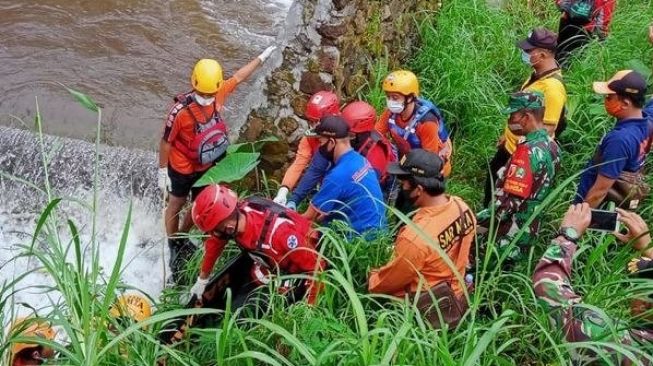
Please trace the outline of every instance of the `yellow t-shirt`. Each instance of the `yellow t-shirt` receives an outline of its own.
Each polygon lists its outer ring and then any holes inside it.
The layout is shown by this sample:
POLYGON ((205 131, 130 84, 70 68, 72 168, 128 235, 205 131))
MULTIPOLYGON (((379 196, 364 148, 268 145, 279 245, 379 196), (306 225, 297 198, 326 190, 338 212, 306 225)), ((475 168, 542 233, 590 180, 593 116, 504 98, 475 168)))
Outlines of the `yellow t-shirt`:
MULTIPOLYGON (((523 84, 521 90, 524 91, 538 91, 544 94, 544 104, 545 112, 543 120, 544 124, 554 126, 558 125, 562 112, 567 100, 567 95, 565 87, 562 81, 558 79, 562 77, 561 71, 557 70, 534 82, 528 85, 530 79, 523 84)), ((505 136, 505 148, 511 154, 515 151, 520 137, 512 133, 506 126, 504 134, 505 136)))

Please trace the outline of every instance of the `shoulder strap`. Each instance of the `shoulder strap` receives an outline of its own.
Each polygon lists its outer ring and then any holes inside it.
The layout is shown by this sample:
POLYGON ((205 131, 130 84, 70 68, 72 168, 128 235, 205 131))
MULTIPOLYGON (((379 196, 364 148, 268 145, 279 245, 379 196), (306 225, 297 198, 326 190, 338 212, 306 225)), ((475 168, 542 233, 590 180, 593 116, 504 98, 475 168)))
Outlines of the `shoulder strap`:
POLYGON ((247 204, 256 210, 264 213, 265 217, 261 233, 257 242, 257 250, 262 250, 262 247, 266 240, 269 234, 271 225, 277 217, 287 217, 286 210, 288 209, 274 202, 258 196, 250 196, 244 200, 247 204))
POLYGON ((560 68, 557 67, 547 71, 535 78, 532 76, 536 75, 532 75, 528 82, 521 87, 521 91, 527 88, 536 82, 543 79, 549 78, 553 78, 563 83, 564 85, 564 81, 562 75, 559 74, 560 68))
POLYGON ((366 157, 372 147, 378 143, 381 139, 381 137, 379 133, 375 131, 370 132, 370 136, 366 139, 358 150, 359 153, 365 157, 366 157))
POLYGON ((436 116, 439 127, 438 130, 438 136, 444 143, 449 137, 449 133, 446 128, 446 124, 445 120, 444 115, 437 105, 430 101, 421 98, 417 98, 416 103, 418 107, 411 120, 406 128, 406 136, 403 137, 406 138, 411 131, 414 130, 417 125, 423 122, 424 117, 430 112, 431 112, 436 116))

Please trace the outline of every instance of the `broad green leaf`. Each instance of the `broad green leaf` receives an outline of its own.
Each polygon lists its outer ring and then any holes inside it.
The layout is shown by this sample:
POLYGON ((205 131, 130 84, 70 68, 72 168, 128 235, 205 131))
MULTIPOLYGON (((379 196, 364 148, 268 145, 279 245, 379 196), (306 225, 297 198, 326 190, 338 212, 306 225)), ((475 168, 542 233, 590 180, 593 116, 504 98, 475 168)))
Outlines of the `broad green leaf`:
POLYGON ((235 153, 227 154, 227 156, 215 166, 210 169, 195 183, 194 187, 199 187, 211 184, 226 183, 237 181, 243 178, 258 165, 260 153, 245 153, 237 152, 235 153))
POLYGON ((275 136, 268 136, 254 142, 247 142, 235 144, 230 145, 227 150, 227 153, 244 152, 260 152, 264 145, 269 142, 276 142, 280 140, 275 136))
POLYGON ((73 95, 74 98, 84 107, 94 112, 98 112, 98 107, 96 103, 88 96, 87 95, 80 92, 67 87, 65 87, 68 92, 73 95))

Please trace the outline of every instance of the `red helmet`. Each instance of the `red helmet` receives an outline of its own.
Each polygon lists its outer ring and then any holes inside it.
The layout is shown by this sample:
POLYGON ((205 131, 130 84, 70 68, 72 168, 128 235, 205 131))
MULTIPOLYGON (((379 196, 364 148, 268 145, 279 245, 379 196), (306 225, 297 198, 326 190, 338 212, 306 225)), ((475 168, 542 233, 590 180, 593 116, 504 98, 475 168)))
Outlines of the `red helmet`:
POLYGON ((197 197, 192 207, 192 218, 196 226, 202 231, 208 233, 215 229, 219 223, 231 216, 236 208, 238 201, 238 197, 235 192, 221 185, 214 184, 206 187, 197 197))
POLYGON ((355 101, 344 107, 342 111, 342 117, 346 120, 349 125, 351 133, 355 133, 368 132, 373 130, 377 118, 376 111, 373 106, 363 101, 355 101))
POLYGON ((334 93, 330 91, 321 91, 314 94, 309 100, 306 107, 305 116, 308 119, 313 122, 317 122, 323 117, 329 115, 335 115, 339 114, 339 104, 340 102, 338 96, 334 93))

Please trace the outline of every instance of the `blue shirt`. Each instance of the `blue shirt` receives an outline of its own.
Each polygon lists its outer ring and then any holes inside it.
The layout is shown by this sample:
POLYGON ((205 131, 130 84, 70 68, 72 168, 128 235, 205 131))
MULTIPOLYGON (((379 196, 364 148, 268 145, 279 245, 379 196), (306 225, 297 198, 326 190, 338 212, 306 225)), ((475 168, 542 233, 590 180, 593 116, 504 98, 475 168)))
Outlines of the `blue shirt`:
POLYGON ((594 184, 598 174, 611 179, 617 179, 623 171, 636 172, 642 168, 647 151, 646 147, 649 134, 649 125, 646 118, 635 118, 618 121, 615 127, 603 137, 593 157, 588 163, 585 170, 582 174, 574 202, 579 203, 583 201, 590 189, 594 184))
POLYGON ((331 166, 331 162, 318 151, 314 155, 308 167, 302 176, 296 187, 293 191, 289 201, 293 202, 298 205, 310 194, 314 191, 318 184, 325 176, 331 166))
POLYGON ((367 231, 376 229, 385 230, 386 226, 385 207, 383 203, 383 197, 377 177, 369 162, 360 154, 352 149, 339 157, 333 168, 327 173, 320 190, 312 199, 311 204, 320 211, 328 215, 325 224, 329 223, 334 220, 342 220, 348 223, 357 233, 361 234, 367 231))
POLYGON ((650 100, 649 100, 643 109, 643 115, 649 119, 649 120, 653 121, 653 98, 650 100))

